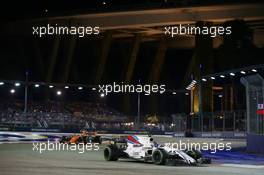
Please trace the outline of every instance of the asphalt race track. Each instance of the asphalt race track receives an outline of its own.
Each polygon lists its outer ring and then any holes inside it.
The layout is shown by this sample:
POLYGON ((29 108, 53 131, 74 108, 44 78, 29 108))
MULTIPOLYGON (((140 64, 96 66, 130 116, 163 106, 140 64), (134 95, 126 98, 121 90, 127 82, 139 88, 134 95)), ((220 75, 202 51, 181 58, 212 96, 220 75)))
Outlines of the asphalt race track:
POLYGON ((30 143, 24 144, 21 143, 17 144, 10 144, 6 143, 4 144, 0 144, 0 175, 48 175, 52 174, 61 175, 89 175, 87 174, 96 175, 94 174, 103 175, 162 175, 160 174, 169 175, 171 174, 176 175, 229 175, 263 175, 264 170, 264 166, 260 166, 235 164, 221 164, 217 162, 213 162, 213 164, 193 167, 187 166, 159 166, 149 163, 145 163, 128 160, 121 160, 114 162, 107 162, 104 160, 102 151, 104 146, 100 147, 100 151, 87 151, 82 154, 72 151, 55 151, 40 153, 32 150, 34 146, 30 143))

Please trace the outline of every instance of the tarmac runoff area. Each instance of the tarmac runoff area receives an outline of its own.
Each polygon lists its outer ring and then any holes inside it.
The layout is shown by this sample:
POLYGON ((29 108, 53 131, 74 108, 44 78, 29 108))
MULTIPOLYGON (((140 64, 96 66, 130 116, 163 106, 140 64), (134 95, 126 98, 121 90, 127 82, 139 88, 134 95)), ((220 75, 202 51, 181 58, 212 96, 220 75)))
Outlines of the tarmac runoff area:
MULTIPOLYGON (((146 163, 129 160, 121 160, 114 162, 108 162, 103 159, 103 150, 105 145, 100 146, 99 151, 85 151, 82 155, 75 151, 47 151, 41 154, 37 151, 33 151, 33 147, 32 143, 21 143, 11 144, 5 143, 0 145, 0 175, 49 175, 53 174, 60 175, 96 175, 94 174, 103 175, 172 175, 223 175, 263 175, 264 169, 264 161, 255 164, 253 159, 250 164, 241 160, 237 163, 230 162, 226 163, 225 161, 213 160, 212 164, 199 166, 184 166, 180 165, 174 166, 170 165, 160 166, 150 163, 146 163)), ((245 146, 245 140, 220 140, 223 142, 232 142, 232 148, 237 147, 245 146)), ((212 142, 219 141, 219 139, 205 139, 191 138, 193 139, 184 138, 185 141, 198 142, 212 142)), ((179 141, 179 139, 173 138, 157 138, 156 140, 161 143, 168 142, 174 142, 179 141)))

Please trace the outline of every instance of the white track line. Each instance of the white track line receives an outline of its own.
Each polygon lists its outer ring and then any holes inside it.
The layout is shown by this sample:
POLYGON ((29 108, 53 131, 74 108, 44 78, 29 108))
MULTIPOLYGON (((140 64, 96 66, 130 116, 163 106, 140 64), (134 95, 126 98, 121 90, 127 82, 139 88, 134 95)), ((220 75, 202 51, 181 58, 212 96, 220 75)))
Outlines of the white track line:
POLYGON ((242 168, 258 169, 262 169, 263 168, 264 170, 264 165, 255 165, 241 164, 221 164, 221 166, 229 167, 242 168))

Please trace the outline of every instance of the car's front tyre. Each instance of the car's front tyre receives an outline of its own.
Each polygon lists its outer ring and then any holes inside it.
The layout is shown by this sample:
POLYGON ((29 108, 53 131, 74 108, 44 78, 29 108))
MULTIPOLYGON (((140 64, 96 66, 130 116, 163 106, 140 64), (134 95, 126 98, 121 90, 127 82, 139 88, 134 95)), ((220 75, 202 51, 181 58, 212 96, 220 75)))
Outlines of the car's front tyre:
POLYGON ((111 145, 107 146, 104 150, 104 159, 107 161, 117 161, 119 157, 119 152, 118 148, 114 145, 111 145))
POLYGON ((154 164, 159 165, 164 165, 166 163, 167 155, 167 154, 164 150, 160 149, 156 149, 153 153, 152 155, 152 159, 154 163, 154 164))

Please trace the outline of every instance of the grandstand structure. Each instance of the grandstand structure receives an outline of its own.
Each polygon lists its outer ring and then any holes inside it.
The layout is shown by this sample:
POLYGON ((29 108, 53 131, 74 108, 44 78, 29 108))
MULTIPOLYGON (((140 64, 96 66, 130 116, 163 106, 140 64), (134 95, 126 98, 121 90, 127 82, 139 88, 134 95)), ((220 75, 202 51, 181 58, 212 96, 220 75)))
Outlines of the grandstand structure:
POLYGON ((24 102, 18 101, 12 101, 8 103, 2 102, 1 105, 0 121, 0 126, 1 130, 15 130, 28 131, 41 129, 54 130, 52 129, 71 132, 72 131, 77 131, 83 129, 89 129, 114 128, 115 125, 125 124, 127 120, 125 116, 110 108, 102 104, 98 103, 87 103, 83 102, 67 103, 65 104, 58 102, 51 101, 47 102, 34 102, 30 101, 28 104, 28 110, 25 114, 24 109, 24 102))

